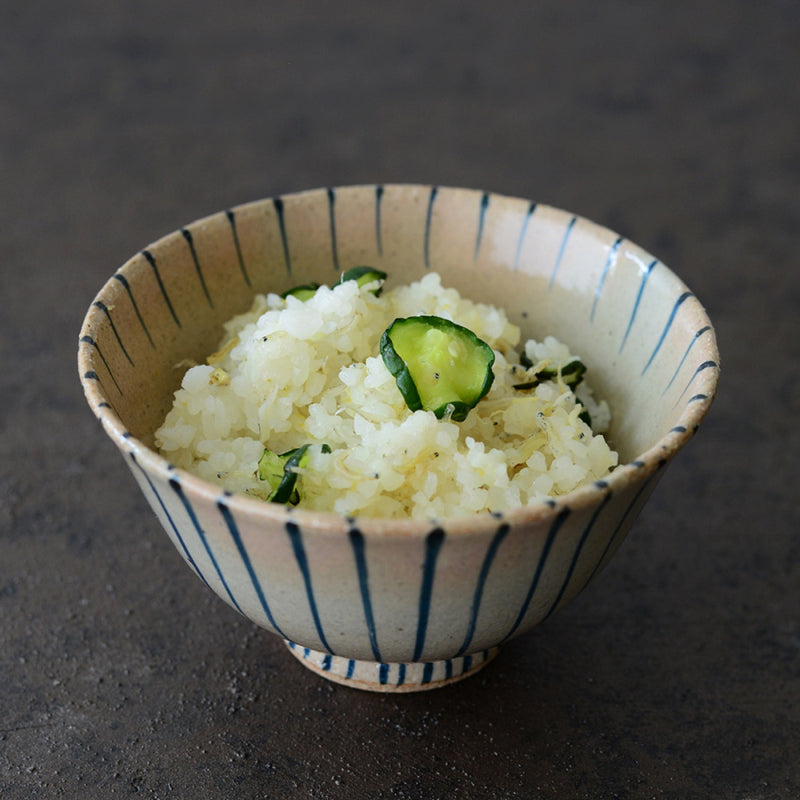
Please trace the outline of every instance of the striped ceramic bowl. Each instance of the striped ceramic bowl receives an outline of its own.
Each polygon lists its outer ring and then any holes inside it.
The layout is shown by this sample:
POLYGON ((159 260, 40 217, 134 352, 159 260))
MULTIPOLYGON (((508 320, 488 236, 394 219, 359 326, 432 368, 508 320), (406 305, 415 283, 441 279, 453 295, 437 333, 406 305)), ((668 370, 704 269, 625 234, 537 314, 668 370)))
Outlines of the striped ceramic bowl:
POLYGON ((333 680, 361 688, 396 691, 430 688, 468 676, 492 658, 500 645, 553 614, 587 585, 611 558, 671 459, 694 434, 713 400, 719 369, 714 331, 700 302, 666 266, 625 238, 575 215, 528 201, 471 190, 412 185, 373 185, 314 190, 241 205, 185 226, 136 254, 111 277, 90 307, 79 337, 79 370, 88 403, 119 450, 173 543, 200 580, 253 622, 279 635, 306 666, 333 680), (185 359, 203 360, 218 345, 222 323, 250 306, 253 295, 313 281, 331 283, 342 270, 365 263, 388 272, 391 283, 407 283, 433 269, 466 296, 503 307, 526 336, 556 335, 590 364, 597 393, 609 400, 615 420, 610 435, 622 462, 607 478, 556 499, 509 512, 424 521, 357 518, 306 511, 230 494, 173 466, 153 449, 153 435, 168 410, 181 376, 174 366, 185 359))

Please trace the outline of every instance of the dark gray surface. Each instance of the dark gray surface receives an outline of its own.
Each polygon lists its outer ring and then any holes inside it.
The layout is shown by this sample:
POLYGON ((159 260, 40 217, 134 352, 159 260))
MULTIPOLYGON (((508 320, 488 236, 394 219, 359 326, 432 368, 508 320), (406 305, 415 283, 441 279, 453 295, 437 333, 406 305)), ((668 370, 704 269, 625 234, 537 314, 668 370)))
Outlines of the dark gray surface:
POLYGON ((6 3, 0 13, 0 359, 0 797, 389 798, 800 798, 800 547, 798 543, 800 228, 800 10, 795 2, 544 3, 337 3, 76 2, 6 3), (573 605, 513 644, 480 675, 446 690, 413 696, 372 696, 323 682, 299 666, 275 637, 262 633, 209 593, 180 560, 82 399, 75 362, 79 324, 94 294, 120 263, 153 239, 199 216, 251 199, 316 186, 375 181, 413 181, 476 187, 557 205, 605 223, 654 252, 681 275, 706 305, 719 333, 723 367, 720 395, 697 439, 680 455, 612 564, 573 605))

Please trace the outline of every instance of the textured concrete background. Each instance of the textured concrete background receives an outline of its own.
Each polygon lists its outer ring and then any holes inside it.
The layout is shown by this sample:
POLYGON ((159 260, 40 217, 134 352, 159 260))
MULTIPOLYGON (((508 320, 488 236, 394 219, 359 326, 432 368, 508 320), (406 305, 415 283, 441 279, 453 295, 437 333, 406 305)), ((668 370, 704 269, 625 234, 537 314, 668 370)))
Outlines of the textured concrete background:
POLYGON ((800 145, 800 7, 790 0, 685 2, 322 2, 52 2, 3 4, 0 19, 0 798, 358 798, 800 798, 800 556, 798 494, 800 387, 800 145), (700 295, 718 329, 723 362, 722 390, 705 426, 672 467, 615 560, 578 600, 538 629, 513 643, 479 676, 440 692, 400 697, 363 694, 319 680, 296 663, 275 637, 262 633, 209 593, 180 560, 82 399, 75 362, 79 324, 96 291, 121 263, 151 240, 199 216, 248 200, 296 189, 378 180, 466 185, 558 205, 606 224, 660 256, 700 295))

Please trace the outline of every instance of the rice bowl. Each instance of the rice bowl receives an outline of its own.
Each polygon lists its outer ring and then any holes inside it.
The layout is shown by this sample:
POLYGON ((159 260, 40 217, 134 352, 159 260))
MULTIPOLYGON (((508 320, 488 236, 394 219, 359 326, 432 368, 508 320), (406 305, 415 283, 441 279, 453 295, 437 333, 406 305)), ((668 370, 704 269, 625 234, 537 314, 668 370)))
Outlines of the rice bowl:
MULTIPOLYGON (((198 578, 230 606, 283 639, 301 663, 328 679, 365 690, 406 692, 434 688, 469 676, 489 662, 501 645, 551 616, 583 591, 615 554, 667 466, 695 433, 714 399, 719 371, 715 334, 703 306, 676 274, 626 238, 576 215, 530 201, 472 190, 420 185, 371 185, 313 190, 254 201, 190 223, 141 249, 111 276, 90 306, 80 333, 78 363, 87 402, 111 439, 178 552, 198 578), (383 348, 384 334, 414 317, 380 312, 371 297, 350 287, 315 290, 303 304, 281 296, 293 287, 331 284, 354 267, 366 264, 389 275, 383 295, 423 283, 433 296, 481 299, 521 330, 519 343, 501 318, 477 303, 460 320, 492 341, 492 383, 477 381, 480 396, 462 421, 427 401, 420 412, 383 348), (525 452, 524 466, 497 474, 497 446, 479 435, 506 380, 526 403, 538 395, 526 361, 561 360, 555 376, 574 384, 576 373, 563 351, 580 359, 599 402, 596 409, 577 384, 573 393, 599 429, 605 400, 610 411, 606 436, 620 462, 603 476, 560 494, 552 461, 539 499, 503 511, 512 482, 540 456, 525 452), (235 348, 285 311, 281 326, 299 336, 268 370, 254 370, 266 384, 252 393, 235 348), (412 450, 410 496, 423 498, 416 512, 401 513, 389 491, 404 448, 412 450), (265 503, 274 494, 251 479, 263 472, 271 489, 275 462, 285 459, 283 478, 301 495, 265 503), (381 319, 368 337, 346 323, 364 307, 381 319), (340 332, 325 328, 342 300, 349 309, 340 332), (458 485, 458 514, 439 514, 437 503, 451 500, 458 485), (314 353, 301 356, 306 328, 315 327, 314 353), (316 472, 341 483, 316 490, 316 472), (488 511, 465 512, 461 497, 484 506, 488 511), (446 458, 439 434, 456 442, 446 458), (354 497, 368 512, 347 511, 354 497), (388 434, 403 428, 401 444, 388 434), (445 470, 429 478, 431 463, 445 470), (317 369, 326 356, 332 369, 317 369)), ((503 429, 515 448, 537 437, 536 414, 503 414, 503 429)), ((263 332, 259 346, 261 356, 288 337, 263 332)), ((432 310, 419 302, 403 308, 402 315, 432 310)), ((434 303, 437 320, 457 315, 434 303)), ((566 415, 584 413, 566 396, 566 415)))

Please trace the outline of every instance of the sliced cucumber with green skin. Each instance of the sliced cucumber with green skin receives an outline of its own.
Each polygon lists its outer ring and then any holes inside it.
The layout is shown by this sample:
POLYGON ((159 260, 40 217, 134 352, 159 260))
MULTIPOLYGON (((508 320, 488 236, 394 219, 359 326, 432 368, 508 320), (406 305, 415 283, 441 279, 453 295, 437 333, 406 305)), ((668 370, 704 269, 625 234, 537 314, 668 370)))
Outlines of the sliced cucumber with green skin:
MULTIPOLYGON (((343 283, 352 280, 356 282, 359 288, 369 283, 377 280, 383 282, 387 277, 387 273, 368 266, 358 266, 345 271, 340 278, 339 283, 343 283)), ((382 290, 382 285, 371 292, 376 296, 379 296, 382 290)))
POLYGON ((265 448, 258 462, 257 469, 257 475, 259 480, 268 482, 273 492, 278 488, 284 476, 284 466, 286 461, 286 457, 273 452, 269 449, 265 448))
MULTIPOLYGON (((338 283, 343 283, 347 281, 356 281, 357 285, 361 287, 373 281, 384 281, 388 275, 384 272, 368 266, 358 266, 345 271, 341 276, 338 283)), ((281 297, 285 299, 290 295, 302 301, 306 301, 315 294, 320 287, 318 283, 312 282, 294 287, 282 293, 281 297)), ((380 295, 382 289, 382 285, 371 291, 376 296, 380 295)))
MULTIPOLYGON (((580 384, 586 371, 586 366, 578 359, 572 359, 563 366, 560 371, 561 378, 566 385, 573 390, 580 384)), ((550 367, 539 370, 536 374, 533 379, 522 383, 513 385, 513 388, 517 390, 526 390, 534 388, 544 381, 557 379, 559 375, 559 369, 550 367)))
MULTIPOLYGON (((581 382, 586 371, 586 366, 578 359, 572 359, 562 366, 560 370, 561 378, 566 385, 573 389, 581 382)), ((543 378, 549 380, 556 380, 559 374, 559 370, 548 368, 537 373, 543 378)))
MULTIPOLYGON (((586 371, 586 366, 578 359, 570 359, 561 369, 561 379, 573 391, 581 382, 586 371)), ((512 389, 524 391, 535 388, 544 381, 558 379, 559 369, 546 368, 538 371, 530 381, 512 385, 512 389)), ((591 428, 592 424, 590 412, 581 403, 582 411, 578 414, 578 418, 591 428)), ((520 362, 529 369, 533 366, 531 361, 523 354, 520 362)))
POLYGON ((469 412, 490 389, 494 379, 492 368, 495 358, 492 348, 467 328, 441 317, 424 315, 397 319, 383 333, 380 343, 380 352, 386 367, 395 378, 398 387, 409 409, 433 411, 439 419, 450 410, 450 417, 455 421, 463 421, 469 412))
MULTIPOLYGON (((257 471, 259 479, 268 482, 272 491, 267 499, 272 502, 298 505, 300 498, 299 493, 296 487, 298 473, 307 463, 310 456, 307 449, 311 446, 307 444, 278 455, 266 448, 259 459, 257 471)), ((330 449, 328 445, 322 444, 322 452, 329 453, 330 449)))
POLYGON ((320 285, 314 282, 311 283, 297 286, 292 288, 281 294, 282 299, 292 296, 304 302, 314 295, 320 287, 320 285))

